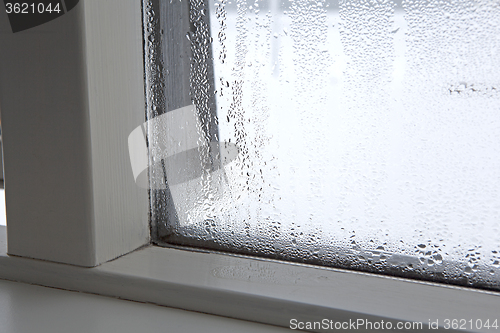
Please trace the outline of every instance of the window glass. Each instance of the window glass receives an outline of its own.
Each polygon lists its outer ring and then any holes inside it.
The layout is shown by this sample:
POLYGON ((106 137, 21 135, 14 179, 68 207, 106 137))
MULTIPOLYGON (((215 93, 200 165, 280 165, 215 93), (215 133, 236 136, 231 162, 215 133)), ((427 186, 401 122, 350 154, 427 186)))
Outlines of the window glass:
POLYGON ((488 0, 313 0, 200 0, 182 1, 146 2, 146 52, 149 56, 149 119, 170 115, 149 128, 150 157, 158 166, 150 170, 152 201, 153 233, 158 244, 188 245, 245 254, 496 289, 500 289, 500 65, 500 2, 488 0))

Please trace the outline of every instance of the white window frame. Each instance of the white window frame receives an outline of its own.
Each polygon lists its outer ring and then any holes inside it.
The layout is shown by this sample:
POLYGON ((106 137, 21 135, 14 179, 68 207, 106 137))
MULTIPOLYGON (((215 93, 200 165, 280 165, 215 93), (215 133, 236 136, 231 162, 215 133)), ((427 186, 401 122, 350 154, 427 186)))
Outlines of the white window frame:
POLYGON ((0 278, 52 287, 118 297, 287 327, 293 318, 302 321, 334 320, 407 321, 445 323, 445 319, 499 320, 500 293, 343 270, 226 254, 149 246, 148 194, 134 183, 127 148, 127 135, 145 119, 141 0, 82 0, 73 10, 53 21, 26 31, 12 34, 5 11, 0 11, 0 100, 2 111, 8 244, 5 226, 0 228, 0 278))

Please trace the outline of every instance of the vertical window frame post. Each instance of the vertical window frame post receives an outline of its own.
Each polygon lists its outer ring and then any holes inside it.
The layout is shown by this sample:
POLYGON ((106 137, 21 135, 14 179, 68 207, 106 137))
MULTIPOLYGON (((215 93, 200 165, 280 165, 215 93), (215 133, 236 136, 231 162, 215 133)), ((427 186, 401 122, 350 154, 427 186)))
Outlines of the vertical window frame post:
POLYGON ((0 11, 0 101, 2 109, 6 203, 8 226, 8 254, 88 267, 92 267, 116 258, 149 243, 148 212, 148 192, 136 186, 131 170, 127 138, 131 131, 145 120, 144 78, 141 3, 137 1, 113 1, 82 0, 70 11, 58 18, 33 28, 15 33, 11 31, 5 10, 0 11))

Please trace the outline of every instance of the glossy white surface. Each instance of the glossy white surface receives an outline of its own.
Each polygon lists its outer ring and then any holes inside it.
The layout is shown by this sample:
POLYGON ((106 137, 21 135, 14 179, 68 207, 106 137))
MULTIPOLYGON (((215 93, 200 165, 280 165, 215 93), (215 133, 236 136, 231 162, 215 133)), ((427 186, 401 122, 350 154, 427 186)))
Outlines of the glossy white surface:
MULTIPOLYGON (((411 321, 426 323, 430 320, 438 320, 441 326, 446 318, 463 318, 487 320, 499 319, 500 297, 499 293, 386 277, 343 270, 331 269, 211 253, 202 253, 150 246, 94 268, 86 268, 6 255, 6 227, 0 227, 0 279, 34 284, 168 306, 285 327, 289 327, 291 318, 302 318, 309 321, 319 321, 330 318, 342 322, 361 318, 372 322, 382 320, 386 322, 411 321)), ((471 331, 491 332, 484 328, 471 331)))
POLYGON ((0 331, 4 333, 17 333, 28 332, 49 333, 70 332, 77 333, 118 332, 122 333, 151 332, 177 332, 181 333, 206 332, 228 333, 239 332, 266 332, 275 333, 288 331, 287 329, 244 321, 153 305, 110 298, 106 297, 37 286, 14 282, 0 280, 0 331))

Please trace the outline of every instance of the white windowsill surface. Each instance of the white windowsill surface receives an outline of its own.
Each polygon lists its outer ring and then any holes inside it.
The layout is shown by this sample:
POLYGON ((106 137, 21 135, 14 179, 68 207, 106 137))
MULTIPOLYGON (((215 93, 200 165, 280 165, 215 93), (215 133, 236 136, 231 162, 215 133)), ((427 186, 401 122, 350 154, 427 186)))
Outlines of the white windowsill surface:
POLYGON ((23 282, 156 304, 287 327, 292 318, 305 321, 319 321, 327 317, 340 321, 361 318, 372 320, 398 320, 427 322, 438 319, 442 324, 445 318, 484 319, 496 319, 500 305, 500 295, 495 293, 346 271, 211 253, 202 253, 155 247, 147 247, 91 269, 6 255, 6 227, 0 227, 0 279, 23 282))
POLYGON ((5 333, 34 332, 41 333, 117 333, 162 332, 191 333, 195 332, 218 333, 232 333, 236 332, 255 333, 276 333, 289 331, 283 328, 188 311, 128 301, 93 295, 0 280, 0 332, 5 333))

